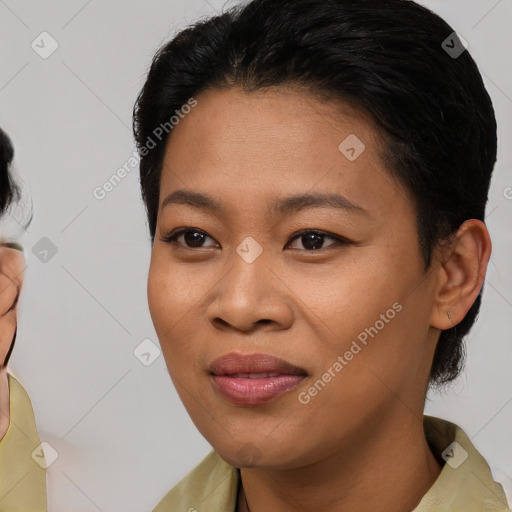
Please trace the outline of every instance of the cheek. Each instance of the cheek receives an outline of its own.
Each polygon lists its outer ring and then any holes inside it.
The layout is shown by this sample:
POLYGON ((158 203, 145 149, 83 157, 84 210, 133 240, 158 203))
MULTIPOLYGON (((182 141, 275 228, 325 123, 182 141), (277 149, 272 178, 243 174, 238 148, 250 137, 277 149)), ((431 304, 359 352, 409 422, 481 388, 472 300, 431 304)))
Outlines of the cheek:
POLYGON ((193 338, 197 331, 200 321, 197 308, 205 294, 206 290, 201 287, 201 281, 196 278, 191 270, 169 262, 167 258, 154 251, 148 275, 147 293, 149 310, 165 358, 169 369, 171 365, 175 367, 175 361, 184 362, 197 356, 193 350, 198 350, 193 338))
POLYGON ((365 254, 358 254, 357 258, 349 259, 327 271, 320 269, 316 276, 311 271, 306 279, 301 279, 301 286, 289 286, 300 298, 300 303, 308 306, 302 310, 311 316, 311 321, 323 324, 330 342, 338 342, 342 344, 366 328, 374 324, 397 301, 401 299, 407 276, 403 274, 399 279, 393 268, 382 268, 382 257, 374 259, 370 250, 365 254))
MULTIPOLYGON (((367 409, 390 400, 397 396, 405 397, 419 389, 416 382, 425 379, 428 365, 427 341, 428 325, 425 321, 423 311, 416 306, 417 298, 410 296, 404 297, 400 289, 389 290, 381 289, 377 299, 368 299, 360 309, 354 309, 349 312, 349 316, 340 315, 334 328, 343 335, 343 342, 329 348, 331 364, 341 355, 343 359, 342 379, 335 379, 331 397, 333 407, 341 395, 347 400, 347 407, 356 407, 359 402, 367 409), (350 326, 351 332, 345 331, 346 324, 350 326)), ((419 291, 419 296, 425 291, 419 291)))
POLYGON ((185 316, 191 309, 194 303, 198 300, 194 293, 197 289, 197 285, 191 277, 191 272, 171 262, 164 256, 163 251, 155 248, 152 255, 148 277, 147 292, 149 309, 157 332, 165 335, 179 319, 185 316))
POLYGON ((406 266, 397 265, 399 251, 368 251, 366 254, 337 274, 333 274, 324 294, 305 292, 309 296, 302 298, 320 318, 316 322, 325 326, 321 348, 324 352, 322 359, 329 366, 335 362, 337 357, 351 350, 357 354, 347 353, 349 371, 342 371, 345 375, 350 374, 352 382, 357 382, 359 388, 367 378, 378 379, 379 375, 393 385, 418 365, 423 355, 423 346, 428 326, 425 322, 425 302, 428 291, 422 281, 422 276, 413 262, 411 253, 408 260, 412 263, 406 266), (377 373, 373 378, 370 369, 377 373), (423 307, 417 306, 420 301, 423 307))
POLYGON ((148 275, 147 292, 148 304, 153 323, 158 335, 161 327, 161 321, 164 317, 164 313, 169 306, 166 302, 166 298, 167 294, 165 288, 166 288, 165 284, 160 277, 161 273, 159 266, 155 262, 155 258, 153 255, 148 275))

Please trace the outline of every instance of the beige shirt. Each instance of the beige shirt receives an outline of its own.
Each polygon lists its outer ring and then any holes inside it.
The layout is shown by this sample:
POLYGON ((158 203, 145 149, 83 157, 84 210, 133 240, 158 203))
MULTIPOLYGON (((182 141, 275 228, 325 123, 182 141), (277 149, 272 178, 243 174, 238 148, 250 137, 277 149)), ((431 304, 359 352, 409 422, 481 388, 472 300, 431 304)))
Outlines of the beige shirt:
MULTIPOLYGON (((452 423, 432 416, 424 415, 424 427, 428 443, 435 456, 441 460, 447 460, 435 482, 412 512, 510 512, 502 486, 493 480, 489 466, 460 427, 452 423)), ((152 512, 236 512, 237 493, 240 475, 239 471, 222 460, 214 450, 206 458, 169 492, 164 497, 152 512)))
POLYGON ((0 512, 46 512, 47 508, 46 499, 46 478, 44 453, 40 445, 33 412, 30 400, 25 390, 21 385, 12 375, 8 374, 8 380, 10 392, 10 421, 8 429, 0 444, 0 512))
MULTIPOLYGON (((424 415, 424 424, 427 441, 436 458, 447 460, 437 480, 424 496, 413 512, 510 512, 502 486, 494 481, 488 465, 463 431, 457 425, 441 419, 424 415)), ((0 443, 0 512, 46 512, 46 488, 44 455, 41 449, 31 404, 27 393, 15 378, 9 375, 11 420, 8 431, 0 443)), ((213 450, 206 458, 177 485, 168 492, 152 512, 235 512, 240 471, 222 460, 213 450)))

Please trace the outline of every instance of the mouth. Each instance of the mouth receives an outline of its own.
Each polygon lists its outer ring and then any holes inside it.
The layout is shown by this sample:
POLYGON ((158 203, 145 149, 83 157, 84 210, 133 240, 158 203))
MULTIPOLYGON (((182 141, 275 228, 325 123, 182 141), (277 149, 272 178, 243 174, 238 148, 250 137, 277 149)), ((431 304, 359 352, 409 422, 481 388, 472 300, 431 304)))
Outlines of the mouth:
POLYGON ((224 399, 236 405, 258 405, 272 401, 297 387, 308 375, 305 370, 286 361, 267 354, 256 354, 246 355, 234 353, 229 353, 215 360, 210 366, 209 371, 214 388, 224 399))

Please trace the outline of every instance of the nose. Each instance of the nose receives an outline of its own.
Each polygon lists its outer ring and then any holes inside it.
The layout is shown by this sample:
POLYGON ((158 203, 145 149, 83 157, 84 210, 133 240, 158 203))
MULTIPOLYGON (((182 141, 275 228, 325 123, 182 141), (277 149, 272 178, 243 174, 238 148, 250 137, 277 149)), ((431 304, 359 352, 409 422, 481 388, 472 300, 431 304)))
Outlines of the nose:
POLYGON ((207 310, 208 319, 216 329, 233 330, 249 332, 265 326, 265 330, 279 330, 289 328, 293 322, 294 314, 291 295, 289 289, 271 265, 264 252, 250 263, 234 252, 232 259, 232 267, 217 284, 213 298, 207 310))

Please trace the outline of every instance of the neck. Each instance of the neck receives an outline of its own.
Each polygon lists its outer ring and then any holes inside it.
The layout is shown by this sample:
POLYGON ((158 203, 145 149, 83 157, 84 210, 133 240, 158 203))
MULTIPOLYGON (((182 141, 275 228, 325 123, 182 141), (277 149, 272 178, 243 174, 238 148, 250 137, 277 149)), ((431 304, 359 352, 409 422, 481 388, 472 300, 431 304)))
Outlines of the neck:
POLYGON ((298 509, 305 512, 315 512, 319 510, 329 510, 333 512, 359 512, 363 505, 365 510, 378 510, 382 512, 411 512, 439 476, 441 467, 429 449, 424 433, 422 419, 409 414, 393 422, 379 423, 363 440, 358 432, 358 438, 339 451, 311 465, 285 470, 246 468, 241 470, 242 484, 238 498, 238 512, 259 512, 269 510, 277 512, 294 512, 298 509))

